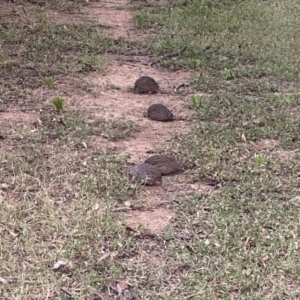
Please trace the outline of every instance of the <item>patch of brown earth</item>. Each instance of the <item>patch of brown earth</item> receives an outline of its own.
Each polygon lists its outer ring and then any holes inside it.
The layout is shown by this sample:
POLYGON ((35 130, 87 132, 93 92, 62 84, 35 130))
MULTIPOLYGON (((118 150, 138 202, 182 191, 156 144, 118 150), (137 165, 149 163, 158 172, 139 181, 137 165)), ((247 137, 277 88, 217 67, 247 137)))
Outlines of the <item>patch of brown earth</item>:
POLYGON ((9 110, 1 111, 0 114, 0 125, 6 128, 14 128, 22 126, 23 127, 31 127, 35 123, 37 119, 37 115, 33 113, 23 112, 22 112, 18 109, 14 109, 10 108, 9 110))
MULTIPOLYGON (((131 138, 115 142, 109 141, 104 136, 94 136, 92 146, 102 150, 111 148, 121 155, 130 154, 132 163, 139 163, 149 156, 148 152, 154 152, 166 148, 171 143, 173 135, 188 132, 192 126, 189 121, 177 121, 166 123, 152 121, 143 116, 150 104, 161 103, 167 106, 176 117, 187 118, 190 113, 186 97, 174 93, 174 87, 189 81, 190 73, 185 71, 172 72, 152 67, 148 58, 136 56, 123 56, 107 55, 108 67, 102 74, 92 73, 83 80, 91 84, 94 95, 88 94, 79 97, 73 96, 71 109, 80 107, 93 111, 93 117, 109 119, 113 117, 117 118, 124 117, 138 125, 139 131, 131 138), (130 89, 138 78, 144 75, 152 76, 159 84, 161 93, 150 95, 142 95, 133 93, 130 89)), ((105 25, 110 26, 105 31, 115 38, 122 37, 129 39, 137 39, 142 36, 134 27, 132 13, 126 7, 130 1, 122 0, 114 1, 101 1, 101 3, 92 3, 83 9, 86 18, 105 25)), ((187 185, 184 181, 175 177, 163 177, 163 187, 145 187, 139 191, 133 202, 145 201, 148 205, 159 204, 165 201, 167 202, 176 197, 177 193, 189 195, 201 190, 200 186, 187 185)), ((133 211, 123 214, 129 226, 137 227, 141 224, 153 233, 161 231, 170 221, 175 214, 169 209, 161 207, 151 211, 142 212, 133 211)))
POLYGON ((274 152, 275 156, 279 158, 282 161, 287 161, 294 158, 294 157, 298 152, 299 154, 299 150, 289 150, 279 149, 274 152))
POLYGON ((14 3, 9 2, 5 2, 1 1, 1 4, 0 17, 4 19, 4 18, 8 18, 15 17, 19 16, 23 14, 24 16, 24 5, 17 5, 14 3))
POLYGON ((130 38, 130 35, 133 35, 135 30, 133 25, 132 18, 132 13, 126 9, 126 5, 128 6, 128 0, 117 0, 115 1, 111 1, 91 2, 89 5, 82 9, 82 13, 91 21, 94 21, 100 24, 102 24, 108 27, 106 31, 111 36, 115 38, 122 37, 126 38, 130 38))
POLYGON ((204 194, 208 195, 214 191, 214 187, 209 185, 197 183, 191 183, 187 182, 185 174, 176 174, 172 176, 164 176, 163 181, 161 186, 153 186, 138 190, 136 194, 133 197, 131 205, 137 205, 142 204, 151 207, 158 207, 162 206, 167 207, 171 204, 177 201, 182 201, 185 197, 189 197, 197 195, 204 194))
POLYGON ((278 158, 282 161, 286 161, 291 159, 300 151, 298 150, 285 150, 281 148, 280 143, 279 141, 270 139, 265 139, 258 141, 256 144, 256 148, 263 153, 266 149, 269 154, 271 149, 271 154, 273 157, 278 158))
MULTIPOLYGON (((173 93, 173 87, 188 81, 190 76, 189 72, 172 72, 165 70, 160 70, 149 66, 149 62, 144 57, 142 62, 135 64, 128 62, 126 57, 108 56, 109 65, 103 74, 90 74, 85 80, 91 83, 94 96, 88 94, 78 99, 73 98, 74 107, 83 107, 93 111, 94 118, 120 118, 124 117, 138 125, 139 129, 132 138, 119 141, 108 141, 105 137, 97 136, 93 137, 92 146, 101 150, 112 148, 121 155, 129 154, 131 163, 139 163, 145 160, 150 154, 170 147, 174 135, 188 132, 191 127, 191 122, 184 120, 178 120, 171 122, 155 122, 143 116, 150 104, 161 103, 167 106, 177 118, 188 119, 190 112, 187 97, 173 93), (147 95, 136 94, 131 91, 137 78, 143 75, 152 76, 158 83, 162 93, 147 95)), ((182 197, 202 192, 208 193, 213 188, 194 184, 187 184, 185 176, 176 176, 163 177, 162 187, 145 187, 137 192, 133 200, 136 203, 145 202, 148 206, 166 205, 178 197, 182 197)), ((167 217, 162 220, 159 213, 161 209, 170 216, 171 212, 168 208, 161 208, 152 212, 140 212, 136 211, 124 214, 129 226, 137 226, 141 224, 152 232, 157 232, 163 229, 171 218, 167 217)))
POLYGON ((132 228, 137 229, 141 226, 142 226, 147 229, 152 233, 158 233, 165 228, 173 217, 175 217, 175 213, 169 209, 165 208, 158 208, 151 211, 132 211, 124 213, 124 215, 126 218, 128 226, 132 228))
POLYGON ((262 149, 268 149, 266 150, 274 149, 280 145, 280 142, 276 140, 268 139, 263 139, 261 140, 256 143, 257 147, 261 148, 262 149))
POLYGON ((67 13, 50 10, 46 10, 48 11, 45 11, 47 18, 48 21, 55 24, 72 24, 78 22, 83 22, 84 20, 84 16, 73 14, 67 14, 67 13))
POLYGON ((108 142, 102 137, 95 137, 92 142, 93 146, 98 147, 103 150, 103 147, 118 147, 120 154, 130 154, 132 158, 132 162, 136 163, 147 156, 147 152, 154 151, 158 148, 165 148, 173 135, 181 133, 186 133, 190 130, 191 126, 190 122, 178 120, 171 122, 155 122, 143 116, 150 104, 161 103, 167 106, 173 113, 176 117, 186 119, 190 113, 186 97, 174 93, 172 88, 184 82, 187 82, 189 78, 189 72, 171 72, 164 70, 159 70, 149 66, 128 64, 126 61, 116 61, 114 55, 109 61, 111 62, 106 70, 104 75, 91 74, 86 79, 93 87, 95 97, 89 94, 77 99, 73 97, 73 104, 75 108, 79 106, 95 111, 94 116, 99 118, 124 117, 139 126, 141 130, 135 134, 134 139, 119 141, 115 143, 108 142), (136 94, 128 90, 133 87, 136 79, 146 74, 154 78, 159 83, 160 89, 165 92, 151 95, 136 94))
POLYGON ((148 267, 152 267, 161 266, 165 263, 161 260, 159 256, 159 252, 153 251, 155 252, 150 253, 146 253, 142 256, 144 256, 144 260, 148 267))

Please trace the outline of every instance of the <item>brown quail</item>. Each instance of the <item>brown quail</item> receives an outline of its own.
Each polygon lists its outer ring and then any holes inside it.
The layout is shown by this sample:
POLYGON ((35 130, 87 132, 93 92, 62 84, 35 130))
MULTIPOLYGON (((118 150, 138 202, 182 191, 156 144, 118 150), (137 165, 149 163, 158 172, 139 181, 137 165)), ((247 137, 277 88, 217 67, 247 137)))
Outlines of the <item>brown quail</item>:
POLYGON ((160 170, 162 175, 165 175, 177 172, 181 170, 182 168, 182 164, 172 157, 164 155, 154 155, 145 160, 145 163, 155 166, 156 168, 160 170))
POLYGON ((162 104, 154 104, 148 107, 147 114, 148 118, 152 119, 153 120, 165 122, 174 120, 174 117, 172 113, 167 107, 162 104))
POLYGON ((146 185, 150 185, 161 184, 162 180, 162 176, 160 170, 154 166, 146 163, 142 163, 142 164, 133 165, 128 168, 128 173, 129 179, 135 182, 143 183, 146 185))
POLYGON ((134 87, 134 91, 137 93, 157 93, 159 88, 159 87, 156 81, 152 78, 148 76, 143 76, 136 80, 134 87))

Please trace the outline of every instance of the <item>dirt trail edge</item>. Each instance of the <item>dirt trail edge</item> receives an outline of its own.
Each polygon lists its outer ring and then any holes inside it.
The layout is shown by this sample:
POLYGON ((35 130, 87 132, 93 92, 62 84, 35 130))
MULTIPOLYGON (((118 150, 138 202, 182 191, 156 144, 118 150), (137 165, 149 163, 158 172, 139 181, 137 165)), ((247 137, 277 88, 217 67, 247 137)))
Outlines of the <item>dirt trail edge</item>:
MULTIPOLYGON (((150 66, 150 60, 146 57, 127 57, 108 55, 108 67, 103 75, 92 74, 85 79, 97 88, 97 98, 91 99, 89 95, 79 99, 75 106, 81 105, 96 111, 101 107, 101 118, 104 113, 106 117, 124 117, 140 127, 139 131, 132 138, 115 142, 109 142, 103 137, 94 137, 93 146, 102 150, 109 146, 117 149, 117 153, 130 155, 132 163, 140 163, 151 154, 167 148, 174 134, 188 132, 191 128, 191 123, 186 121, 176 121, 169 123, 151 121, 142 115, 152 103, 161 103, 167 106, 175 116, 186 118, 189 114, 187 98, 173 93, 173 87, 188 81, 190 74, 186 71, 172 72, 150 66), (149 95, 139 95, 129 91, 137 78, 144 75, 151 76, 157 81, 161 89, 168 92, 149 95)), ((201 192, 209 192, 206 187, 191 183, 187 183, 184 174, 163 178, 163 183, 161 187, 146 187, 140 190, 132 201, 136 204, 140 201, 151 207, 151 211, 130 211, 123 213, 128 225, 135 228, 141 224, 152 232, 159 232, 166 226, 175 215, 173 211, 167 208, 169 203, 178 197, 201 192)), ((87 18, 109 26, 106 32, 115 37, 123 37, 127 39, 136 38, 141 38, 141 34, 137 34, 133 26, 132 12, 128 10, 129 2, 125 0, 117 0, 113 1, 101 1, 101 3, 92 3, 83 10, 87 18)))

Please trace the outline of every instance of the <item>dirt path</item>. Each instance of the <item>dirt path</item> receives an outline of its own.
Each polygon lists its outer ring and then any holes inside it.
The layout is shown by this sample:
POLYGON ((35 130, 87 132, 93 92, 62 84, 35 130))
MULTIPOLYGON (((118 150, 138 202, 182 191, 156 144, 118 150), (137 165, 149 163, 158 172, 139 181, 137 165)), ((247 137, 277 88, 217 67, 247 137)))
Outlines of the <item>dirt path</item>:
MULTIPOLYGON (((132 121, 140 127, 140 131, 131 138, 116 142, 109 142, 111 147, 116 147, 119 154, 130 154, 132 163, 140 163, 153 152, 163 151, 169 147, 173 135, 188 132, 191 127, 191 123, 187 121, 176 121, 171 123, 155 122, 148 119, 143 116, 149 105, 156 103, 164 104, 177 116, 188 117, 189 113, 187 98, 173 93, 173 87, 188 81, 190 74, 185 71, 172 72, 150 66, 151 58, 143 57, 108 55, 107 60, 109 64, 104 76, 92 74, 85 79, 96 87, 97 98, 92 100, 90 94, 74 102, 75 106, 82 105, 91 109, 101 109, 101 118, 104 112, 107 117, 124 117, 132 121), (135 94, 129 91, 136 79, 144 74, 153 77, 159 84, 161 90, 169 92, 150 95, 143 95, 135 94), (108 86, 118 87, 113 90, 108 86)), ((176 195, 185 195, 199 191, 199 187, 193 184, 187 184, 183 175, 164 177, 162 187, 146 187, 140 190, 132 202, 137 203, 142 202, 152 208, 148 211, 131 211, 124 214, 129 226, 135 227, 142 223, 149 231, 156 232, 162 230, 175 215, 168 207, 168 203, 176 198, 176 195)), ((115 37, 123 37, 127 39, 146 38, 134 28, 132 11, 128 10, 129 1, 123 0, 101 1, 101 3, 92 3, 83 10, 86 18, 109 26, 105 31, 115 37)), ((107 139, 97 136, 93 141, 93 146, 102 149, 108 146, 107 139)))
MULTIPOLYGON (((173 72, 155 66, 151 67, 151 58, 143 56, 131 56, 107 55, 108 66, 103 74, 93 73, 83 79, 93 86, 93 95, 87 94, 73 99, 74 108, 81 106, 94 112, 95 117, 124 117, 139 126, 140 130, 132 138, 111 142, 104 137, 98 136, 93 138, 92 145, 97 149, 104 150, 111 147, 120 155, 129 154, 131 158, 129 162, 136 163, 142 162, 153 153, 163 152, 170 150, 173 136, 177 134, 186 133, 191 129, 192 123, 188 121, 176 121, 169 123, 151 121, 143 116, 149 105, 156 103, 161 103, 167 106, 175 116, 185 118, 189 116, 190 112, 188 105, 188 97, 173 93, 173 87, 189 81, 190 72, 181 70, 173 72), (159 83, 160 89, 168 93, 160 93, 152 95, 141 95, 128 91, 133 87, 135 80, 143 75, 147 75, 152 77, 159 83)), ((174 176, 163 177, 163 186, 145 187, 137 192, 134 198, 127 204, 135 206, 143 205, 143 211, 129 210, 121 214, 127 221, 128 226, 135 228, 141 224, 151 232, 160 232, 176 214, 169 207, 169 203, 190 195, 202 193, 208 193, 212 190, 210 186, 189 183, 184 173, 174 176)), ((133 27, 133 12, 129 10, 129 1, 123 0, 92 2, 83 9, 84 18, 109 26, 105 30, 108 34, 117 37, 123 37, 128 40, 147 38, 144 34, 133 27)))
MULTIPOLYGON (((157 150, 157 148, 165 149, 173 134, 184 133, 190 130, 191 124, 185 121, 178 121, 170 123, 154 122, 149 120, 142 115, 151 104, 158 103, 165 104, 176 116, 187 117, 189 113, 188 104, 185 97, 174 94, 173 87, 188 81, 190 74, 182 71, 172 72, 155 68, 150 66, 150 59, 146 57, 108 55, 107 60, 109 65, 105 72, 105 75, 93 74, 84 79, 93 85, 98 96, 96 100, 89 95, 79 100, 81 102, 74 102, 75 106, 82 105, 91 109, 96 109, 101 108, 101 117, 105 111, 106 116, 125 117, 141 127, 141 131, 135 135, 134 139, 122 141, 116 144, 119 149, 121 154, 130 153, 132 158, 132 162, 136 163, 148 156, 146 152, 157 150), (148 75, 154 78, 158 82, 161 89, 169 92, 168 94, 140 95, 130 92, 129 88, 133 86, 136 79, 143 75, 148 75), (112 89, 108 86, 114 86, 118 89, 112 89)), ((129 1, 123 0, 116 0, 114 1, 101 1, 101 3, 92 3, 83 10, 87 18, 109 26, 105 31, 115 37, 123 37, 127 39, 135 38, 143 35, 134 28, 132 18, 132 11, 128 11, 129 1)), ((107 144, 107 140, 98 138, 93 142, 100 147, 107 144)))

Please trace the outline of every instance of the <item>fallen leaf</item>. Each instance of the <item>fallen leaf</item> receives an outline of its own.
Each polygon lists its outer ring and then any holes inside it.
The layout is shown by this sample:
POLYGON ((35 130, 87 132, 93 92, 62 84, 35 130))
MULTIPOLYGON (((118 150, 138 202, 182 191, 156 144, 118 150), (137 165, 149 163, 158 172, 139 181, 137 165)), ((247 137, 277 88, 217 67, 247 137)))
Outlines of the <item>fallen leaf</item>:
POLYGON ((0 278, 0 283, 2 284, 6 284, 9 282, 7 280, 1 277, 0 278))
MULTIPOLYGON (((9 187, 8 184, 4 183, 2 183, 1 186, 2 189, 4 190, 8 188, 9 187)), ((3 162, 2 161, 2 163, 3 163, 3 162)))
POLYGON ((122 296, 122 292, 124 288, 125 289, 127 287, 123 288, 122 287, 118 282, 116 285, 116 290, 118 294, 119 298, 120 297, 122 296))
POLYGON ((128 285, 131 286, 131 285, 128 280, 115 280, 113 284, 110 284, 110 287, 117 292, 119 297, 120 297, 121 300, 122 298, 122 292, 126 289, 128 285))
POLYGON ((12 231, 7 231, 14 237, 20 236, 19 235, 19 234, 12 231))
POLYGON ((138 231, 134 228, 127 225, 125 228, 127 231, 133 232, 137 232, 138 231))
POLYGON ((104 296, 102 295, 104 294, 102 294, 96 290, 95 289, 92 293, 92 295, 93 295, 95 300, 105 300, 104 296))
POLYGON ((118 284, 122 287, 123 291, 128 285, 131 286, 132 286, 128 280, 116 280, 117 284, 118 284))
POLYGON ((130 207, 131 205, 131 201, 125 201, 124 204, 126 207, 130 207))
POLYGON ((67 260, 59 260, 54 264, 53 268, 54 270, 58 270, 59 268, 64 267, 68 269, 71 269, 73 266, 72 262, 67 260))
POLYGON ((188 245, 186 245, 187 250, 191 253, 195 253, 192 247, 188 245))
POLYGON ((107 252, 101 256, 97 261, 97 263, 98 263, 105 259, 109 257, 112 259, 117 255, 117 252, 107 252))

